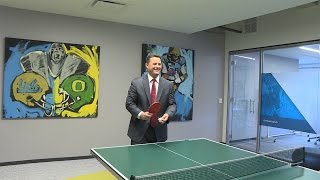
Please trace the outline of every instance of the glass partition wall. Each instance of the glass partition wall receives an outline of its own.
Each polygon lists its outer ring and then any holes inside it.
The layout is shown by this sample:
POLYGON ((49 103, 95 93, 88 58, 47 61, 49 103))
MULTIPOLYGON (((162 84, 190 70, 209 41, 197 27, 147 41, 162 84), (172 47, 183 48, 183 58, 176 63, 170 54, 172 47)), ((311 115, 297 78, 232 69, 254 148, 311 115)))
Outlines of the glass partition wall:
POLYGON ((320 41, 290 45, 256 49, 251 51, 243 51, 231 52, 229 55, 229 79, 227 135, 227 143, 231 145, 252 151, 259 152, 271 152, 279 150, 300 147, 306 147, 309 149, 320 149, 320 41))
POLYGON ((258 121, 259 91, 260 57, 260 52, 253 51, 251 52, 243 52, 235 54, 230 54, 229 69, 229 92, 228 131, 228 141, 236 145, 249 146, 242 148, 253 150, 255 150, 256 146, 257 129, 258 121))

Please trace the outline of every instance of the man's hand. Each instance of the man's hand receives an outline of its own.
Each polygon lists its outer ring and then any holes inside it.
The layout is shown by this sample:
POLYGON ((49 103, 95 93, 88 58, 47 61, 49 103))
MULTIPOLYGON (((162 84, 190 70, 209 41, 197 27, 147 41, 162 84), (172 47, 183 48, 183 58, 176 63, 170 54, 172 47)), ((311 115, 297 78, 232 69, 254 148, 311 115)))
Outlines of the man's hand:
POLYGON ((152 115, 152 113, 146 112, 142 112, 140 116, 140 119, 143 120, 150 120, 150 119, 152 115))
POLYGON ((163 116, 158 119, 159 123, 162 124, 166 123, 167 119, 168 121, 169 115, 165 113, 163 116))

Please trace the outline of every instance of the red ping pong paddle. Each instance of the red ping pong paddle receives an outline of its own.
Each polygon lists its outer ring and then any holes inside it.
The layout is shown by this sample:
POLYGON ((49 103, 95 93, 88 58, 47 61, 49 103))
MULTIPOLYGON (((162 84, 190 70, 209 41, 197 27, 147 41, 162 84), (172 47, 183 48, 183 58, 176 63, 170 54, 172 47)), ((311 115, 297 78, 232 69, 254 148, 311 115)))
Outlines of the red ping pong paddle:
POLYGON ((148 112, 153 113, 158 113, 160 111, 161 105, 159 102, 155 102, 151 104, 149 108, 148 112))

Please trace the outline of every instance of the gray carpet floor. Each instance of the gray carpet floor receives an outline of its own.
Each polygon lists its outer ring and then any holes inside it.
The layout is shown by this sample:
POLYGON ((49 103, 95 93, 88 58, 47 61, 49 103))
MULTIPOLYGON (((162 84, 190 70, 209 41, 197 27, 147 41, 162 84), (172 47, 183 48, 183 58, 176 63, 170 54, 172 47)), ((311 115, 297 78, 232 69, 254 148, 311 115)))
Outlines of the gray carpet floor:
POLYGON ((102 165, 96 159, 92 158, 92 159, 75 160, 63 161, 45 162, 39 163, 33 163, 17 165, 0 166, 0 180, 66 180, 66 179, 82 175, 102 171, 107 169, 102 165))

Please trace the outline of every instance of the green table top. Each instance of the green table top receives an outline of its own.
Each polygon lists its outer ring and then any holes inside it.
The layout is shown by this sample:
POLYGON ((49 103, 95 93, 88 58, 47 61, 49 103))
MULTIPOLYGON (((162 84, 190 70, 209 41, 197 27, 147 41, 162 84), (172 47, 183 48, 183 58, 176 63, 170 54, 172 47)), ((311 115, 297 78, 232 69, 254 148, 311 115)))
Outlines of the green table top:
MULTIPOLYGON (((93 156, 94 156, 117 177, 120 179, 130 179, 131 175, 140 176, 152 174, 159 174, 166 172, 179 171, 182 169, 193 169, 200 166, 201 170, 197 170, 196 174, 202 173, 206 176, 188 177, 191 179, 201 179, 209 177, 208 172, 208 168, 202 169, 203 166, 213 165, 209 170, 216 169, 213 173, 215 174, 214 179, 233 179, 233 176, 223 173, 220 169, 225 168, 232 172, 231 167, 223 167, 222 163, 228 162, 232 162, 244 159, 243 161, 247 161, 248 158, 255 158, 257 154, 206 139, 195 139, 191 140, 188 140, 158 143, 127 146, 94 148, 90 150, 93 156)), ((320 173, 305 168, 299 167, 284 166, 273 170, 269 170, 262 173, 242 177, 241 179, 255 179, 259 180, 276 179, 284 180, 291 179, 296 179, 300 180, 305 179, 311 180, 320 179, 320 173)), ((255 164, 251 164, 246 167, 242 167, 236 162, 233 168, 237 175, 238 174, 253 168, 259 168, 259 165, 255 164)), ((261 158, 256 163, 270 163, 268 158, 261 161, 261 158)), ((180 178, 186 179, 187 173, 183 172, 183 177, 180 178)), ((170 179, 167 177, 159 178, 157 179, 170 179)), ((177 180, 177 177, 172 178, 177 180)))

